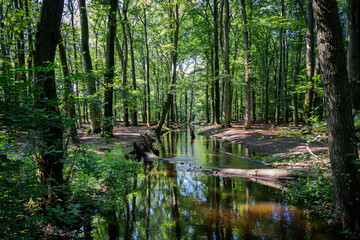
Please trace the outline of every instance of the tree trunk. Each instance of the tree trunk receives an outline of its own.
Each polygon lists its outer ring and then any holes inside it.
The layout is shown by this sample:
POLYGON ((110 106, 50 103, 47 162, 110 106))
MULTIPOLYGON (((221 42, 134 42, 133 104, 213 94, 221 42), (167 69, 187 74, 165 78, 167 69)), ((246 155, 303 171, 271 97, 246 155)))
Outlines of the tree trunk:
POLYGON ((314 60, 314 17, 312 4, 313 0, 306 0, 306 26, 307 24, 306 33, 306 63, 307 81, 308 85, 305 97, 304 108, 304 121, 307 125, 308 124, 308 120, 311 116, 314 91, 314 83, 313 79, 314 73, 314 68, 315 64, 314 60))
POLYGON ((351 86, 351 92, 353 107, 356 110, 360 110, 360 52, 359 41, 360 15, 359 10, 360 12, 360 4, 359 0, 348 0, 348 6, 349 10, 348 19, 349 27, 348 25, 349 33, 349 52, 348 69, 349 79, 351 86))
MULTIPOLYGON (((282 75, 283 67, 282 61, 283 63, 283 27, 281 27, 279 35, 279 51, 278 66, 278 70, 276 82, 276 93, 275 119, 275 125, 278 125, 280 121, 280 97, 281 81, 283 74, 282 75)), ((281 0, 281 17, 285 16, 284 15, 284 0, 281 0)))
POLYGON ((241 0, 242 15, 243 35, 244 42, 245 62, 244 61, 245 69, 245 114, 244 121, 245 119, 244 128, 246 129, 250 129, 252 121, 251 116, 251 71, 250 61, 251 63, 250 56, 250 49, 248 33, 247 25, 246 10, 245 0, 241 0))
POLYGON ((115 41, 116 29, 117 25, 116 14, 118 6, 118 0, 110 0, 110 6, 108 18, 108 25, 106 43, 106 68, 104 76, 104 83, 105 87, 104 98, 104 102, 106 103, 104 107, 103 135, 107 137, 113 137, 113 123, 114 119, 113 114, 113 96, 114 72, 115 58, 114 60, 115 41))
MULTIPOLYGON (((132 73, 132 78, 133 90, 136 91, 137 91, 136 80, 136 76, 135 61, 133 45, 133 40, 131 32, 129 27, 128 33, 129 37, 130 49, 131 65, 132 73)), ((137 107, 136 98, 134 98, 133 103, 133 105, 131 117, 132 126, 136 126, 138 125, 137 116, 137 107)))
POLYGON ((298 106, 298 93, 296 92, 297 80, 300 68, 301 60, 302 39, 302 35, 300 35, 299 38, 299 44, 296 59, 296 61, 293 74, 293 92, 292 97, 293 113, 293 117, 294 125, 297 127, 299 125, 298 106))
POLYGON ((90 52, 89 45, 89 36, 88 21, 86 7, 86 0, 79 0, 80 15, 81 31, 81 45, 83 56, 85 71, 85 75, 87 83, 87 94, 91 97, 89 105, 90 105, 90 117, 91 121, 90 132, 96 134, 101 132, 100 121, 101 116, 100 115, 100 110, 98 104, 94 99, 97 98, 96 81, 95 77, 93 74, 93 69, 90 52))
POLYGON ((328 141, 334 186, 335 219, 334 223, 336 227, 352 231, 359 232, 360 226, 360 204, 359 197, 360 181, 358 159, 358 151, 356 143, 352 113, 350 91, 346 66, 346 60, 341 28, 336 0, 314 0, 313 6, 316 23, 319 56, 324 88, 325 101, 328 115, 328 141))
POLYGON ((178 51, 178 47, 179 29, 181 21, 179 18, 179 7, 177 3, 175 3, 174 10, 174 14, 171 14, 173 18, 174 22, 172 27, 174 31, 172 32, 174 32, 172 36, 171 60, 170 67, 171 65, 170 72, 170 85, 165 104, 164 103, 162 114, 159 122, 155 130, 155 134, 160 135, 161 129, 165 122, 167 116, 169 112, 170 106, 173 102, 173 92, 175 88, 176 80, 176 71, 177 63, 178 51))
POLYGON ((150 69, 149 60, 149 50, 147 34, 147 23, 146 8, 144 8, 144 17, 143 22, 144 28, 145 54, 146 54, 145 59, 145 69, 146 89, 146 109, 147 117, 146 115, 147 123, 146 121, 148 127, 149 126, 151 125, 151 111, 150 106, 151 108, 150 81, 150 76, 149 67, 150 69))
POLYGON ((77 133, 77 130, 75 122, 76 122, 75 117, 76 113, 75 108, 75 102, 73 88, 72 82, 70 77, 70 73, 68 68, 65 45, 63 41, 61 41, 58 45, 60 58, 61 60, 62 67, 64 78, 65 86, 65 110, 69 118, 70 135, 72 142, 76 144, 80 143, 80 140, 77 133))
POLYGON ((217 0, 214 0, 214 8, 213 12, 214 26, 214 92, 215 90, 214 99, 214 103, 215 111, 214 109, 215 117, 215 123, 220 124, 220 94, 219 73, 219 45, 218 40, 219 42, 218 31, 218 5, 217 0))
POLYGON ((122 65, 122 75, 123 95, 123 108, 124 113, 123 122, 124 126, 129 126, 129 111, 128 106, 127 77, 127 73, 128 53, 128 47, 126 30, 127 14, 128 7, 129 3, 127 0, 123 5, 122 13, 123 17, 121 17, 121 14, 120 10, 118 11, 121 21, 122 28, 123 42, 123 53, 122 58, 123 56, 122 65))
POLYGON ((61 186, 64 182, 62 170, 63 170, 63 165, 62 161, 63 157, 63 125, 58 108, 55 80, 55 71, 46 69, 48 63, 54 62, 56 49, 60 39, 60 26, 62 13, 64 4, 63 0, 44 0, 42 4, 39 21, 37 27, 35 43, 35 52, 34 57, 35 67, 41 68, 36 73, 36 84, 38 88, 35 97, 35 107, 44 113, 39 116, 37 129, 40 133, 38 137, 37 149, 39 154, 37 161, 39 167, 41 184, 46 185, 49 191, 47 196, 49 201, 53 202, 62 197, 61 186))
POLYGON ((223 60, 224 70, 225 76, 223 80, 224 86, 224 92, 223 111, 222 126, 226 128, 231 127, 232 113, 231 115, 232 105, 232 88, 230 70, 229 53, 230 45, 229 41, 230 23, 230 13, 229 0, 224 0, 225 13, 224 20, 224 41, 223 56, 223 60))

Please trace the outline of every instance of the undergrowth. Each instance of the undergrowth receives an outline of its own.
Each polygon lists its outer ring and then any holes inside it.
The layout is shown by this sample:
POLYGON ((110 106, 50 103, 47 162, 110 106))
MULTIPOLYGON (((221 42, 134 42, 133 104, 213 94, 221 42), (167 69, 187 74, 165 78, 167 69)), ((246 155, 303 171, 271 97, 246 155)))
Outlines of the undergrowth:
MULTIPOLYGON (((18 154, 0 154, 0 239, 9 239, 72 238, 72 230, 79 228, 90 215, 96 211, 101 213, 115 210, 121 206, 123 197, 128 189, 133 175, 139 171, 140 163, 125 159, 121 147, 116 147, 113 151, 101 156, 84 148, 76 150, 72 149, 64 160, 64 176, 67 183, 61 187, 67 198, 58 200, 56 205, 44 204, 44 200, 41 196, 47 190, 39 184, 36 160, 31 154, 22 155, 18 154)), ((4 150, 6 146, 2 140, 2 146, 0 150, 4 150)))

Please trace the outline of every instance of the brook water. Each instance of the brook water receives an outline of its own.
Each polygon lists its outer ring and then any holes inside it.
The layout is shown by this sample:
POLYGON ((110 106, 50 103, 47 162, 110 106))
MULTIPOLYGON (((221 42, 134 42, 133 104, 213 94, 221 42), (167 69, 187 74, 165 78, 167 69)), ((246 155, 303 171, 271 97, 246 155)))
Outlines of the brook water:
POLYGON ((242 146, 223 142, 197 135, 193 142, 186 129, 181 131, 167 134, 162 137, 160 148, 161 156, 171 162, 145 162, 143 166, 143 172, 134 178, 132 185, 134 193, 127 196, 125 202, 125 207, 114 213, 103 216, 95 216, 89 229, 85 229, 86 234, 82 237, 93 239, 238 239, 339 239, 331 233, 325 221, 311 219, 299 208, 291 207, 284 202, 282 190, 243 178, 237 177, 230 177, 210 176, 197 172, 188 171, 189 168, 234 168, 248 169, 265 167, 257 163, 243 158, 259 159, 264 156, 250 151, 242 146))

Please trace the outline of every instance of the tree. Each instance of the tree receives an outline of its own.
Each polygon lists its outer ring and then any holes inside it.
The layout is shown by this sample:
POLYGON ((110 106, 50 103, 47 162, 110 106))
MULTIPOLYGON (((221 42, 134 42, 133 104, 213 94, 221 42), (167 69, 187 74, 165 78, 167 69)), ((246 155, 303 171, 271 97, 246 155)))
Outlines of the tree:
POLYGON ((306 66, 307 80, 308 86, 306 92, 304 106, 304 119, 306 124, 311 115, 313 102, 314 88, 314 83, 313 79, 315 66, 314 49, 314 19, 312 3, 313 0, 306 0, 306 66))
POLYGON ((325 100, 328 116, 328 134, 329 152, 331 163, 334 186, 335 220, 333 224, 342 229, 348 229, 359 232, 360 228, 360 202, 359 198, 360 178, 358 160, 358 151, 356 143, 351 107, 350 88, 347 74, 345 53, 342 36, 342 31, 339 18, 336 0, 314 0, 313 5, 317 31, 317 36, 319 57, 324 87, 325 100))
POLYGON ((91 97, 90 106, 90 116, 91 124, 90 128, 91 128, 90 132, 95 134, 101 132, 100 121, 100 111, 99 107, 97 103, 93 98, 95 98, 97 94, 96 85, 96 80, 94 75, 89 46, 89 33, 88 20, 86 6, 86 0, 79 0, 80 15, 81 29, 81 45, 83 56, 85 72, 85 76, 87 83, 87 94, 91 97))
POLYGON ((229 52, 230 46, 229 40, 230 22, 230 7, 229 0, 223 0, 224 2, 225 11, 224 18, 224 25, 223 30, 224 30, 223 55, 224 75, 225 75, 223 80, 224 86, 224 88, 223 93, 224 91, 223 111, 222 126, 228 128, 226 127, 231 127, 232 113, 231 115, 232 105, 232 88, 230 72, 229 52))
POLYGON ((37 144, 38 155, 37 162, 40 172, 40 178, 41 184, 46 185, 49 191, 48 198, 49 202, 54 202, 57 197, 61 198, 61 191, 58 187, 64 183, 63 174, 63 137, 63 124, 59 115, 59 110, 57 104, 57 99, 54 68, 48 63, 54 63, 56 48, 60 40, 60 26, 64 2, 63 0, 44 0, 42 4, 39 21, 37 26, 35 42, 35 49, 34 58, 35 66, 39 69, 36 73, 36 85, 38 88, 35 98, 36 111, 41 119, 39 119, 37 127, 40 133, 37 144))
POLYGON ((104 111, 103 134, 106 136, 113 136, 113 99, 114 67, 115 61, 114 57, 116 28, 117 26, 116 21, 116 17, 118 5, 118 0, 110 0, 110 6, 108 18, 108 25, 106 45, 106 71, 104 75, 104 81, 105 87, 104 100, 105 104, 104 111))
POLYGON ((359 38, 360 16, 360 2, 357 0, 348 0, 348 7, 349 9, 348 18, 349 42, 349 46, 348 50, 349 52, 348 69, 349 79, 351 86, 351 92, 353 107, 356 110, 360 110, 360 53, 359 38))
POLYGON ((251 95, 251 81, 250 50, 251 45, 250 47, 249 41, 247 24, 245 0, 241 0, 242 16, 243 34, 244 44, 245 60, 244 64, 245 68, 245 96, 246 94, 245 100, 246 98, 245 105, 245 121, 244 126, 247 130, 251 128, 251 95))
POLYGON ((166 117, 169 113, 170 108, 173 103, 175 86, 176 82, 177 75, 177 71, 178 47, 179 35, 180 25, 186 12, 186 8, 181 16, 179 13, 179 5, 176 1, 173 8, 170 15, 171 19, 171 27, 173 31, 171 33, 171 56, 170 61, 171 59, 170 66, 170 85, 166 99, 166 101, 163 107, 162 114, 158 124, 155 130, 156 134, 160 134, 162 126, 164 125, 166 117))
POLYGON ((219 51, 218 22, 218 5, 217 0, 214 0, 213 12, 214 30, 214 92, 215 90, 214 97, 214 108, 215 122, 220 125, 220 96, 219 75, 219 51))

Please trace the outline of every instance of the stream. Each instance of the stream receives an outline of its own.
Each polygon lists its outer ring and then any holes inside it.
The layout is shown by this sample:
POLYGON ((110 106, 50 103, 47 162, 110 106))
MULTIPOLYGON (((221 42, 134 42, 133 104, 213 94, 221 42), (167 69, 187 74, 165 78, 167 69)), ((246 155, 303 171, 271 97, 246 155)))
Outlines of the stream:
POLYGON ((161 137, 160 156, 169 161, 148 161, 144 162, 141 173, 136 176, 131 183, 134 192, 127 195, 124 208, 115 213, 104 216, 98 215, 94 216, 91 225, 83 229, 82 239, 229 239, 341 239, 333 234, 325 220, 311 218, 301 209, 286 204, 283 200, 283 190, 262 184, 245 178, 213 176, 197 172, 188 171, 189 168, 237 168, 242 169, 265 168, 261 164, 246 159, 261 159, 264 155, 253 152, 243 146, 201 136, 196 134, 195 140, 191 140, 188 130, 167 133, 161 137))

